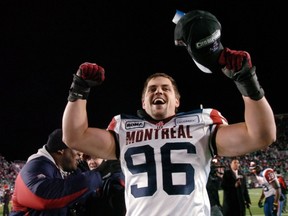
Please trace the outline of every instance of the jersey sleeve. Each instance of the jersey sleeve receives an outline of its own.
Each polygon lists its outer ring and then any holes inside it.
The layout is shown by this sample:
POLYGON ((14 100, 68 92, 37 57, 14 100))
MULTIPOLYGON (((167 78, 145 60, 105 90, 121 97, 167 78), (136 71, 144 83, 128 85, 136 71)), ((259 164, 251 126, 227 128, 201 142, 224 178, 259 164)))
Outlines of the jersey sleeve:
POLYGON ((223 125, 228 125, 228 121, 227 120, 218 110, 214 109, 203 109, 203 114, 208 114, 206 115, 210 117, 208 118, 212 120, 211 124, 212 123, 213 124, 220 125, 225 124, 223 125))

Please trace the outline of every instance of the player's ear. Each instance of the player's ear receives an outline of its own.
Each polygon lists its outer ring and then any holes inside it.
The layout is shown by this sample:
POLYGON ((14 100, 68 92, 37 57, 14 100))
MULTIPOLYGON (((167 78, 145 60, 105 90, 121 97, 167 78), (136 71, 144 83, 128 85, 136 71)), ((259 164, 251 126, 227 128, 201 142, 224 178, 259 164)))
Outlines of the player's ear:
POLYGON ((57 153, 59 155, 63 155, 65 151, 65 149, 60 149, 62 150, 57 150, 56 154, 57 153))
POLYGON ((145 109, 145 102, 146 101, 142 100, 142 109, 146 110, 145 109))
POLYGON ((180 100, 176 98, 176 105, 175 103, 176 108, 179 108, 180 104, 180 100))

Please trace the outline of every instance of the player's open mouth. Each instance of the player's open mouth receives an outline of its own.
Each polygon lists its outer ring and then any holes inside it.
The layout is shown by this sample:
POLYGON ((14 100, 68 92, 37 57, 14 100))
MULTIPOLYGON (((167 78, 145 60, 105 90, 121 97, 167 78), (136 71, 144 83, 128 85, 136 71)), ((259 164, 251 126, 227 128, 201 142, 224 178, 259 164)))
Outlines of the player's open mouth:
POLYGON ((164 99, 160 98, 155 98, 157 99, 153 100, 152 104, 156 105, 165 104, 166 101, 164 99))

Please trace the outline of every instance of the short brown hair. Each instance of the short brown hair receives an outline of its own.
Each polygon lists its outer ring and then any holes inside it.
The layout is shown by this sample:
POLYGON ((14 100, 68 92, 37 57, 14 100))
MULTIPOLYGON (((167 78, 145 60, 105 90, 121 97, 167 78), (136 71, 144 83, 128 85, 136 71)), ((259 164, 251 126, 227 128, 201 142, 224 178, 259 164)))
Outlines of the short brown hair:
POLYGON ((159 77, 163 77, 169 79, 171 82, 176 95, 177 99, 180 100, 181 96, 179 91, 178 88, 176 81, 169 75, 165 73, 158 72, 156 73, 155 73, 149 76, 146 80, 144 84, 144 86, 142 92, 142 100, 143 98, 145 93, 149 82, 151 79, 159 77))

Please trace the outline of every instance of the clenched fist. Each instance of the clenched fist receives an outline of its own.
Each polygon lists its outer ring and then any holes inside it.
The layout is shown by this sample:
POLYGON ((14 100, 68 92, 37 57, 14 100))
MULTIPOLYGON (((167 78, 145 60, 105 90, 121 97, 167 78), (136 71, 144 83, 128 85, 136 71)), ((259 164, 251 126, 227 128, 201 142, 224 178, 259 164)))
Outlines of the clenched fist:
POLYGON ((84 62, 86 63, 81 64, 76 74, 79 77, 86 81, 89 86, 90 87, 94 86, 99 85, 105 80, 105 72, 104 68, 94 63, 84 62))
POLYGON ((258 79, 256 73, 256 67, 252 65, 250 54, 246 51, 242 51, 232 50, 228 48, 224 48, 224 49, 220 55, 218 62, 221 66, 225 66, 221 69, 225 75, 234 81, 238 89, 243 96, 249 97, 253 100, 260 100, 264 95, 264 91, 260 84, 259 85, 258 79))
POLYGON ((219 64, 225 66, 227 70, 231 70, 235 72, 240 71, 244 65, 242 64, 247 61, 248 66, 249 70, 252 66, 251 58, 249 53, 245 51, 232 50, 226 47, 221 53, 219 57, 219 64))
POLYGON ((104 68, 94 63, 85 62, 79 66, 79 68, 76 73, 76 74, 73 75, 73 81, 69 91, 68 101, 74 102, 78 99, 87 99, 90 92, 90 87, 93 87, 102 84, 102 83, 105 79, 105 72, 104 68))

